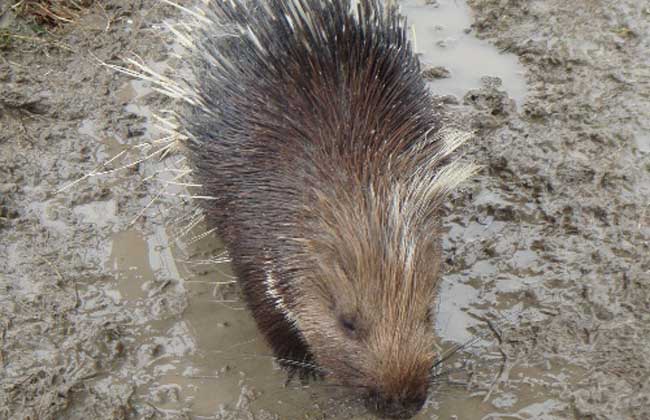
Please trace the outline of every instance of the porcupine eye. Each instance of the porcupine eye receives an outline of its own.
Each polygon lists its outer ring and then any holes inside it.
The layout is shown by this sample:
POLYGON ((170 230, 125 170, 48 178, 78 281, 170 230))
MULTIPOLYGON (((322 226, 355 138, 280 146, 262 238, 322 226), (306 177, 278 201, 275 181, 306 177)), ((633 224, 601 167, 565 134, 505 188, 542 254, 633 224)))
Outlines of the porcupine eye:
POLYGON ((358 336, 357 326, 355 321, 352 317, 346 316, 339 316, 339 322, 343 330, 349 337, 353 338, 357 338, 358 336))

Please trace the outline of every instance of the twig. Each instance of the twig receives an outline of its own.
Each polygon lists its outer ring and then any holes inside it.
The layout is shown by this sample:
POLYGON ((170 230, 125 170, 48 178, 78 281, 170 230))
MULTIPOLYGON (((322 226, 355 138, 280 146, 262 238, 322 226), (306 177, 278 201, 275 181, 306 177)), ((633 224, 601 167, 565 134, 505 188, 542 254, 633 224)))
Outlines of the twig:
POLYGON ((487 402, 496 387, 501 380, 503 375, 505 371, 505 368, 508 362, 508 358, 507 354, 503 351, 502 347, 503 341, 501 334, 491 321, 486 319, 485 321, 490 329, 496 337, 499 344, 498 349, 502 356, 503 361, 499 370, 488 391, 483 399, 483 402, 487 402))
MULTIPOLYGON (((66 281, 65 278, 54 264, 44 257, 39 257, 52 268, 55 272, 59 278, 62 284, 65 284, 66 281)), ((77 284, 75 279, 71 279, 74 289, 75 303, 73 307, 74 311, 75 309, 75 312, 79 305, 80 301, 79 297, 77 284)))

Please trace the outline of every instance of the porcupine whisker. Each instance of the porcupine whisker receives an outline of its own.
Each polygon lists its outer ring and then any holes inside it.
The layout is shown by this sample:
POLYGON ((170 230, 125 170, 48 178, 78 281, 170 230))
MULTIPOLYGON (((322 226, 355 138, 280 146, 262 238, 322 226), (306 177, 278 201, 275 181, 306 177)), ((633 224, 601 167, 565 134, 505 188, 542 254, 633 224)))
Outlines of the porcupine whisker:
POLYGON ((480 341, 486 339, 487 333, 483 334, 484 335, 478 334, 470 339, 463 343, 455 345, 450 349, 444 352, 442 356, 437 359, 432 368, 436 368, 459 352, 465 349, 470 347, 480 341))
POLYGON ((464 343, 455 345, 450 349, 444 352, 444 354, 436 360, 432 367, 434 369, 449 359, 460 351, 469 347, 470 347, 482 339, 483 338, 479 336, 475 336, 468 340, 464 343))
MULTIPOLYGON (((434 364, 434 370, 455 354, 464 349, 472 345, 479 340, 485 339, 489 332, 485 332, 482 334, 478 334, 474 337, 461 345, 456 345, 434 364)), ((468 370, 464 367, 459 368, 451 368, 444 371, 435 373, 432 379, 432 384, 444 384, 443 377, 444 376, 454 372, 465 372, 468 370)), ((502 320, 504 324, 513 324, 513 321, 509 319, 499 312, 498 315, 502 320)), ((489 328, 498 328, 502 326, 492 326, 489 328)), ((467 384, 455 384, 460 386, 464 386, 467 384)), ((482 366, 485 364, 481 364, 478 366, 482 366)))
MULTIPOLYGON (((435 368, 458 352, 469 347, 470 347, 481 340, 486 340, 491 333, 490 331, 484 331, 486 332, 476 334, 475 336, 463 343, 455 345, 451 348, 444 352, 442 356, 438 358, 436 362, 432 367, 435 368)), ((498 312, 497 314, 503 321, 502 325, 497 325, 497 327, 501 327, 505 324, 514 324, 514 321, 509 319, 502 314, 498 312)), ((490 322, 485 319, 481 317, 476 317, 485 322, 490 322)))

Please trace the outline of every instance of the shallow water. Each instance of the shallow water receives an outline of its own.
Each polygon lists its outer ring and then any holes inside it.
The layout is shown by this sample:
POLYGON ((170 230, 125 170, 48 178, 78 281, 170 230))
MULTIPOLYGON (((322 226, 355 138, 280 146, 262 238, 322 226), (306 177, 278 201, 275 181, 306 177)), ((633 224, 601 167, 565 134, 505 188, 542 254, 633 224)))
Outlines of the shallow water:
POLYGON ((527 91, 524 68, 520 65, 516 56, 512 54, 499 52, 497 48, 486 41, 477 39, 470 31, 472 20, 471 12, 464 0, 440 0, 427 4, 422 0, 405 0, 400 2, 402 12, 407 17, 409 25, 413 27, 416 35, 416 48, 424 65, 441 66, 450 71, 450 77, 436 80, 430 83, 430 87, 433 92, 440 95, 454 95, 461 100, 467 91, 481 87, 481 78, 485 76, 497 77, 502 80, 503 88, 518 105, 523 104, 527 91))

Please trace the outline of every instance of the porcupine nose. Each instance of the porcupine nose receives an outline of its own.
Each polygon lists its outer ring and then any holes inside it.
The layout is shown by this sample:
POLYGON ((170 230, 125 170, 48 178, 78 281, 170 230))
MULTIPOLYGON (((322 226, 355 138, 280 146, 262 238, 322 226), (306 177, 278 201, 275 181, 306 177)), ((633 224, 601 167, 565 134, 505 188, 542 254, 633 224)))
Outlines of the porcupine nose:
POLYGON ((366 407, 374 414, 381 418, 392 419, 409 419, 416 415, 422 408, 427 398, 426 392, 413 395, 404 395, 397 397, 384 395, 380 392, 373 391, 367 396, 366 403, 366 407))

